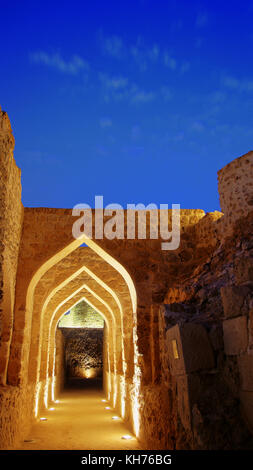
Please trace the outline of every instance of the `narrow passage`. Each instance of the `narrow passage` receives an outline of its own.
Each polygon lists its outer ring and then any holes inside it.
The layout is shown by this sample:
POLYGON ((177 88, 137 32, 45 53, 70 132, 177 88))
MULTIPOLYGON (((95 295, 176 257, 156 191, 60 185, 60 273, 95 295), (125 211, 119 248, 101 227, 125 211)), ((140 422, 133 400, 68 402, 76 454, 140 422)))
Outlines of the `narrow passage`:
POLYGON ((55 409, 50 409, 39 418, 47 418, 43 421, 39 420, 32 427, 28 436, 24 436, 24 440, 17 449, 28 450, 129 450, 140 449, 137 439, 128 429, 121 418, 117 419, 112 418, 118 416, 112 408, 106 409, 109 405, 108 402, 103 402, 104 397, 103 391, 91 386, 84 388, 73 388, 65 389, 59 397, 58 402, 51 406, 55 409), (131 436, 133 439, 122 439, 123 436, 131 436))

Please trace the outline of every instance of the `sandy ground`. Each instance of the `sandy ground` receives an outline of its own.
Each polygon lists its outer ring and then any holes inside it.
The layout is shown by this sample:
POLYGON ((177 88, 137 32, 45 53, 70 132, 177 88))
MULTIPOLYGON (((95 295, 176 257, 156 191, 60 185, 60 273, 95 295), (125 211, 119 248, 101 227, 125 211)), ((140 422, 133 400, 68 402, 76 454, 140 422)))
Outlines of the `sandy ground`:
POLYGON ((112 419, 115 414, 112 409, 108 410, 104 408, 109 405, 100 401, 104 398, 103 391, 96 388, 89 388, 85 389, 75 388, 65 390, 59 398, 59 403, 52 405, 55 409, 49 410, 43 415, 48 421, 42 421, 38 420, 33 426, 28 436, 24 436, 24 440, 35 440, 32 442, 22 442, 17 449, 20 450, 129 450, 140 449, 137 441, 135 437, 131 440, 123 440, 122 435, 132 435, 121 419, 117 420, 112 419))

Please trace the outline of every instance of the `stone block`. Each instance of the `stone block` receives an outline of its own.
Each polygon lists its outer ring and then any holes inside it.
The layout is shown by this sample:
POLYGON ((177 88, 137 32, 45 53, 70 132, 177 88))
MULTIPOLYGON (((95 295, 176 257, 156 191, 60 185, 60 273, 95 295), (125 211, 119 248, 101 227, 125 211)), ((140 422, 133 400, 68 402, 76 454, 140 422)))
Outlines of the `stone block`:
POLYGON ((235 260, 234 272, 237 285, 238 284, 246 283, 248 282, 252 282, 253 284, 253 258, 247 257, 240 257, 235 260))
POLYGON ((238 357, 238 365, 240 374, 241 382, 241 389, 244 391, 252 391, 253 393, 253 355, 245 354, 243 355, 238 357))
POLYGON ((249 312, 249 347, 252 351, 253 349, 253 308, 251 308, 249 312))
POLYGON ((238 355, 246 352, 248 344, 248 338, 247 319, 246 315, 235 318, 223 321, 224 348, 226 355, 238 355))
POLYGON ((214 367, 214 357, 207 333, 202 325, 190 323, 186 323, 181 326, 177 325, 169 329, 166 334, 166 341, 168 349, 168 358, 172 375, 180 375, 187 374, 194 371, 209 369, 214 367))
POLYGON ((242 411, 243 416, 248 425, 252 432, 253 430, 253 392, 249 391, 242 391, 240 394, 241 405, 242 411))
POLYGON ((209 333, 209 336, 213 349, 216 351, 223 349, 224 345, 223 338, 223 333, 222 326, 220 325, 213 325, 209 333))
POLYGON ((200 397, 201 391, 200 382, 198 376, 191 374, 189 375, 181 375, 175 377, 177 386, 177 399, 178 411, 181 421, 183 425, 186 430, 190 430, 192 426, 192 410, 194 405, 197 406, 198 401, 200 397))
POLYGON ((247 302, 246 301, 246 297, 250 294, 251 290, 248 286, 223 286, 220 290, 223 306, 224 314, 226 318, 229 318, 247 314, 248 310, 247 302))
POLYGON ((177 376, 176 380, 177 386, 177 399, 178 413, 180 417, 182 424, 186 430, 190 430, 191 428, 191 406, 189 392, 188 379, 187 375, 180 375, 182 376, 177 376))

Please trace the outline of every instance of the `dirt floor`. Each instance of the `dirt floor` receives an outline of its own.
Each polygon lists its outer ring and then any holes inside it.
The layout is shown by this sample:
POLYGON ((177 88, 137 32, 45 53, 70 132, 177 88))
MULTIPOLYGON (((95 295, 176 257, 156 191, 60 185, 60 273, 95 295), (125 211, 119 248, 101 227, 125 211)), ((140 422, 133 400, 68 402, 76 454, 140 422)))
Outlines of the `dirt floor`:
POLYGON ((101 402, 104 398, 103 391, 93 386, 82 388, 76 386, 66 389, 59 397, 59 402, 51 406, 55 409, 46 411, 41 417, 48 419, 45 421, 38 420, 33 426, 28 436, 24 436, 24 440, 17 449, 20 450, 130 450, 140 449, 138 442, 121 419, 113 421, 112 417, 117 415, 112 409, 106 410, 107 403, 101 402), (126 440, 121 438, 125 435, 132 435, 132 440, 126 440))

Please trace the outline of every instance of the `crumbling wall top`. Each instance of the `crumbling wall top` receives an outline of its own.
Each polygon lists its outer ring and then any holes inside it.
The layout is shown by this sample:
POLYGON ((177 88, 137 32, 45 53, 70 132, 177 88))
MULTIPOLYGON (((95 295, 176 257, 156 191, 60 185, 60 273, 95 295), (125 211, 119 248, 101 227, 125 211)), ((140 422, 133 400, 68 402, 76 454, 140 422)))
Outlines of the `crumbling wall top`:
POLYGON ((253 151, 251 151, 246 154, 232 161, 218 172, 218 185, 221 209, 225 216, 227 226, 231 229, 237 220, 247 216, 253 209, 253 151))

